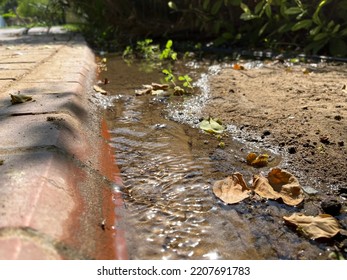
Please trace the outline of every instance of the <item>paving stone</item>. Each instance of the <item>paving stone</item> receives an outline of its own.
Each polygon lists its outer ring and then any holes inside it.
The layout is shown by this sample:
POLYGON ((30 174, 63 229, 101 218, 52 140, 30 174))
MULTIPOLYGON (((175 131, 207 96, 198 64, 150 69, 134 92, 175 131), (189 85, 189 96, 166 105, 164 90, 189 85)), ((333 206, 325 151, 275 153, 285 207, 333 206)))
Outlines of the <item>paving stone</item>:
POLYGON ((62 259, 59 253, 50 248, 46 248, 39 244, 27 239, 14 236, 6 237, 0 237, 0 260, 58 260, 62 259))
POLYGON ((64 114, 55 114, 51 116, 47 114, 41 115, 28 115, 9 117, 4 117, 0 119, 0 129, 1 133, 0 150, 22 150, 39 147, 56 147, 60 149, 71 156, 75 156, 81 160, 81 161, 86 160, 89 154, 85 134, 82 128, 82 124, 70 115, 64 114))

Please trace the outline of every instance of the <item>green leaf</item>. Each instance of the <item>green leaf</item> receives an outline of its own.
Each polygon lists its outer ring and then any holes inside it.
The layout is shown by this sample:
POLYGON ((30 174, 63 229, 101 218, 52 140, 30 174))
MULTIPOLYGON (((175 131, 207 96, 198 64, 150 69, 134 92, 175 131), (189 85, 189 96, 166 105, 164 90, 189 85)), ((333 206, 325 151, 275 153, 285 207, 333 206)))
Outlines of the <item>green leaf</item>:
POLYGON ((332 55, 337 56, 341 56, 343 57, 347 55, 347 45, 344 40, 340 39, 341 38, 337 38, 332 40, 329 42, 329 49, 332 55))
POLYGON ((258 36, 261 36, 263 34, 269 23, 270 22, 268 22, 264 24, 260 30, 258 34, 258 36))
POLYGON ((174 10, 178 10, 178 9, 176 5, 173 1, 169 1, 168 4, 169 8, 174 10))
POLYGON ((259 17, 257 16, 252 14, 244 13, 242 15, 241 13, 240 19, 241 19, 245 21, 251 20, 259 17))
POLYGON ((247 14, 251 14, 251 12, 248 6, 245 4, 241 2, 240 6, 243 11, 247 14))
POLYGON ((270 3, 269 5, 268 3, 265 7, 265 12, 268 18, 271 18, 272 12, 270 3))
POLYGON ((214 134, 220 134, 224 132, 225 128, 224 126, 219 123, 215 120, 211 118, 207 119, 209 120, 204 120, 200 123, 199 127, 206 132, 214 134))
POLYGON ((254 12, 255 14, 259 14, 259 12, 263 9, 264 3, 265 1, 263 0, 259 2, 255 7, 254 12))
POLYGON ((298 7, 292 7, 287 9, 283 12, 287 15, 293 15, 298 14, 302 12, 302 9, 298 7))
POLYGON ((316 26, 316 27, 310 30, 310 35, 313 36, 317 35, 321 30, 322 26, 316 26))
POLYGON ((304 20, 303 20, 296 23, 291 29, 292 31, 296 31, 302 29, 306 29, 310 28, 312 24, 312 20, 308 19, 304 20))
POLYGON ((320 33, 316 35, 313 39, 315 41, 319 41, 327 38, 328 36, 328 34, 326 33, 320 33))
POLYGON ((336 24, 336 25, 333 30, 332 33, 333 34, 337 33, 339 30, 341 25, 340 24, 336 24))
POLYGON ((223 3, 223 0, 218 0, 218 1, 214 3, 212 7, 211 12, 212 15, 216 15, 220 10, 223 3))
POLYGON ((205 11, 208 10, 209 4, 210 4, 210 0, 204 0, 203 4, 203 8, 205 11))
POLYGON ((172 49, 171 48, 173 44, 173 41, 172 40, 168 40, 166 44, 166 48, 168 49, 172 49))

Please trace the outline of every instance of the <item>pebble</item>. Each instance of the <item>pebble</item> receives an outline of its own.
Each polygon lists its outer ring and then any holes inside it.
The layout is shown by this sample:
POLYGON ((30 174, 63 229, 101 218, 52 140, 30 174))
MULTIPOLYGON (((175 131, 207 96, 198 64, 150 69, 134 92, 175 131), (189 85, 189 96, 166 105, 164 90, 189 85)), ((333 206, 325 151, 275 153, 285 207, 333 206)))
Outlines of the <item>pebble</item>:
POLYGON ((336 216, 340 214, 340 211, 342 206, 340 202, 335 199, 327 199, 323 201, 322 200, 321 206, 324 212, 324 213, 329 214, 333 216, 336 216))

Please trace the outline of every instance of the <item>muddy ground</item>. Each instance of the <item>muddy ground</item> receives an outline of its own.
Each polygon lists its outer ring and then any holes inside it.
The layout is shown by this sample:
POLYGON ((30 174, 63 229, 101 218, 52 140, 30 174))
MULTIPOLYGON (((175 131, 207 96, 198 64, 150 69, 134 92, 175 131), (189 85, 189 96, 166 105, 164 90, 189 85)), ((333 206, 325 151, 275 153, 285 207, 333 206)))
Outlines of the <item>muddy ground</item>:
MULTIPOLYGON (((233 131, 223 138, 225 149, 216 148, 218 141, 201 133, 201 140, 205 139, 206 146, 192 145, 193 152, 199 153, 205 152, 214 160, 216 172, 212 177, 216 179, 237 171, 252 173, 267 172, 273 165, 285 169, 295 175, 305 191, 305 201, 292 211, 314 216, 323 213, 331 213, 339 222, 342 229, 347 229, 347 181, 346 177, 347 167, 347 66, 342 64, 287 64, 278 61, 266 63, 260 68, 247 69, 247 63, 238 63, 245 68, 237 71, 232 67, 223 68, 218 74, 210 77, 210 97, 200 113, 200 117, 210 116, 221 119, 223 124, 235 126, 233 131), (272 156, 275 160, 266 167, 258 170, 241 165, 237 168, 230 162, 237 160, 245 162, 240 153, 246 156, 248 152, 270 152, 275 151, 272 156), (236 154, 234 138, 241 141, 236 154)), ((284 258, 304 259, 329 258, 329 252, 337 250, 346 257, 347 247, 346 236, 340 234, 333 239, 314 242, 304 241, 305 246, 297 249, 297 256, 292 252, 284 258)), ((268 211, 263 206, 255 211, 253 203, 233 207, 240 213, 245 212, 261 216, 261 211, 268 211)), ((277 223, 284 210, 277 207, 271 218, 277 223)), ((288 242, 300 242, 291 235, 296 233, 294 228, 289 228, 288 242)), ((272 235, 283 234, 272 228, 272 235)), ((281 248, 272 248, 271 250, 281 251, 281 248)), ((301 241, 306 238, 298 234, 301 241)))

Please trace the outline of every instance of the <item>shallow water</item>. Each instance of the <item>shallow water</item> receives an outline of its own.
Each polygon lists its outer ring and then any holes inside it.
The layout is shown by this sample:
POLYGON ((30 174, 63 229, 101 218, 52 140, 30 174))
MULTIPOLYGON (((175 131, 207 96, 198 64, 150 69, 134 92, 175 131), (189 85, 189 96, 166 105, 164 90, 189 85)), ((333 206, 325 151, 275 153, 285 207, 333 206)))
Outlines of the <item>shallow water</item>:
MULTIPOLYGON (((110 94, 113 106, 105 111, 111 136, 111 145, 115 148, 117 164, 120 168, 124 186, 122 190, 125 206, 124 222, 130 258, 135 259, 276 259, 319 258, 323 252, 317 247, 312 247, 309 241, 304 240, 283 224, 282 217, 296 210, 278 203, 262 200, 247 200, 236 205, 228 206, 218 200, 212 193, 212 185, 215 180, 224 178, 232 172, 241 171, 249 181, 252 171, 242 160, 245 155, 243 149, 245 144, 229 139, 227 151, 217 148, 211 153, 206 152, 208 145, 215 145, 216 140, 196 129, 197 121, 196 113, 208 98, 207 74, 211 75, 218 70, 218 66, 202 67, 192 64, 187 67, 198 81, 197 87, 201 89, 199 94, 187 100, 178 97, 168 98, 149 96, 135 96, 135 90, 143 85, 161 81, 162 75, 159 70, 147 73, 141 70, 140 64, 127 65, 118 57, 109 57, 107 65, 108 71, 100 74, 112 81, 105 87, 110 94), (187 124, 179 123, 184 115, 187 124)), ((274 157, 273 165, 277 165, 281 160, 279 156, 268 151, 274 157)))

